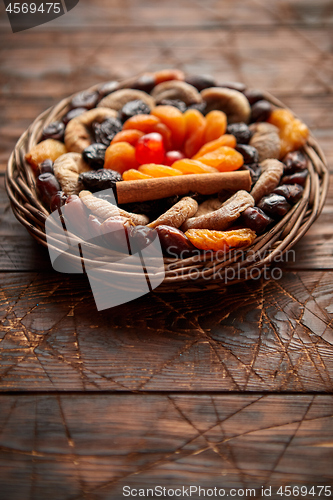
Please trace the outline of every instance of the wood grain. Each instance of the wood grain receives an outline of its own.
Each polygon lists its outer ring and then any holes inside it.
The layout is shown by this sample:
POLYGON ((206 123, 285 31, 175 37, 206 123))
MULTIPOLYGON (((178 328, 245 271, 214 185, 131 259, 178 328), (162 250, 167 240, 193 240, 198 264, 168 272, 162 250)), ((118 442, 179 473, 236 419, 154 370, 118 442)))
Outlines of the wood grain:
MULTIPOLYGON (((224 488, 229 496, 230 488, 256 489, 256 498, 261 498, 261 487, 272 488, 271 498, 276 500, 282 497, 277 494, 279 486, 292 485, 302 486, 332 485, 332 463, 331 438, 333 430, 333 397, 316 395, 292 396, 270 395, 179 395, 173 393, 165 395, 92 395, 39 395, 1 396, 2 418, 0 436, 0 463, 1 499, 32 498, 42 500, 46 498, 107 500, 123 498, 123 486, 138 489, 153 488, 158 485, 170 489, 194 486, 205 488, 224 488)), ((200 498, 193 493, 192 498, 200 498)))

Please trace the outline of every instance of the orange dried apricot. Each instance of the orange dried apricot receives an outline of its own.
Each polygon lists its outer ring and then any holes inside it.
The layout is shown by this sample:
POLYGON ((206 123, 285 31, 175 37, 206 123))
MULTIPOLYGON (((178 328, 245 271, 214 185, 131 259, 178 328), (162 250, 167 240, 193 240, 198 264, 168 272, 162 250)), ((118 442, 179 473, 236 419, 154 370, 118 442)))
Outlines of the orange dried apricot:
POLYGON ((223 146, 200 157, 197 160, 207 165, 214 167, 223 172, 236 170, 242 166, 244 162, 244 159, 242 155, 234 149, 226 146, 223 146))
POLYGON ((123 130, 134 129, 139 130, 147 134, 152 132, 156 132, 160 133, 163 137, 166 150, 172 149, 171 132, 169 128, 163 123, 161 121, 158 117, 151 114, 140 114, 132 117, 125 121, 123 126, 123 130))
POLYGON ((104 168, 114 170, 122 174, 125 171, 131 169, 136 169, 139 165, 135 157, 135 148, 130 144, 126 142, 118 142, 110 145, 107 149, 105 155, 104 168))
POLYGON ((152 178, 152 176, 147 174, 145 174, 135 169, 128 169, 130 170, 126 170, 122 175, 124 181, 131 180, 136 180, 152 178))
POLYGON ((294 116, 289 110, 283 109, 274 109, 271 114, 268 122, 278 127, 280 140, 280 158, 282 158, 288 153, 299 149, 306 144, 309 134, 309 130, 305 124, 300 120, 294 117, 294 116))
POLYGON ((225 134, 227 126, 227 118, 226 114, 222 111, 218 110, 211 110, 206 116, 206 127, 204 137, 204 142, 206 143, 218 139, 221 135, 225 134))
POLYGON ((173 163, 172 167, 179 170, 184 174, 190 174, 211 173, 215 173, 219 172, 216 168, 206 165, 196 160, 188 159, 182 159, 173 163))
POLYGON ((182 171, 164 165, 154 164, 150 163, 152 164, 145 164, 140 166, 138 170, 143 173, 149 175, 153 177, 164 177, 171 176, 182 175, 182 171))
POLYGON ((185 77, 185 75, 183 71, 176 69, 164 69, 166 70, 162 70, 155 72, 154 76, 155 78, 156 85, 163 82, 171 80, 177 80, 184 81, 185 77))
POLYGON ((184 233, 196 248, 204 250, 212 250, 216 251, 221 250, 227 250, 230 248, 239 248, 248 246, 252 244, 256 237, 256 233, 250 229, 247 228, 241 229, 225 231, 202 229, 189 229, 184 233))
POLYGON ((57 140, 51 139, 46 139, 33 147, 25 156, 25 158, 35 171, 37 170, 39 164, 45 160, 50 159, 54 162, 57 158, 64 154, 68 153, 66 146, 61 142, 57 140))
POLYGON ((196 159, 202 156, 223 146, 227 146, 233 148, 235 148, 237 143, 236 139, 233 135, 229 134, 225 134, 218 138, 203 145, 198 152, 194 155, 192 159, 196 159))
POLYGON ((126 142, 130 144, 135 147, 137 143, 137 141, 145 134, 142 131, 134 129, 126 129, 128 130, 123 130, 117 133, 112 140, 111 143, 112 144, 119 142, 126 142))
POLYGON ((172 145, 173 149, 180 149, 183 143, 185 136, 186 130, 186 126, 185 119, 183 113, 173 106, 165 105, 161 105, 154 108, 151 112, 152 115, 156 116, 168 127, 171 132, 172 140, 172 145))
POLYGON ((204 135, 206 127, 206 120, 204 116, 198 110, 194 109, 188 109, 183 115, 185 120, 186 128, 184 148, 185 155, 190 158, 195 154, 196 154, 203 144, 204 142, 204 135))

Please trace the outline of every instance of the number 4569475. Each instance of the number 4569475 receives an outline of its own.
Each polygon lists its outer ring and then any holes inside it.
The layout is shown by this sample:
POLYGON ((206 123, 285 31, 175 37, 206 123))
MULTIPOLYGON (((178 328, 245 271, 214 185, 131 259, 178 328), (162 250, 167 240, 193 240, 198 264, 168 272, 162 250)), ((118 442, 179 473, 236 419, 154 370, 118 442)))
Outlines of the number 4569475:
POLYGON ((295 487, 287 486, 281 486, 277 491, 277 495, 289 497, 291 496, 296 497, 300 496, 301 497, 310 496, 317 497, 324 496, 328 497, 332 495, 331 486, 320 486, 315 486, 310 487, 304 486, 293 486, 295 487))
POLYGON ((29 13, 33 14, 38 12, 43 13, 47 13, 47 14, 51 12, 56 14, 61 13, 60 2, 56 3, 42 3, 37 7, 36 3, 26 3, 20 4, 22 3, 11 3, 6 7, 6 11, 12 14, 29 13))

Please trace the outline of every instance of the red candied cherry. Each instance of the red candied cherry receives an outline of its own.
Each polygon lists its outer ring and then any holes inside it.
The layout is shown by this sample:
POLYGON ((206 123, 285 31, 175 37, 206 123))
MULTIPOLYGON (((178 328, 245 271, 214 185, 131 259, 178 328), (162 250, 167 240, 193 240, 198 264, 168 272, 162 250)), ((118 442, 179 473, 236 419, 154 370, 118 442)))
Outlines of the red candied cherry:
POLYGON ((163 165, 171 166, 174 162, 185 158, 185 155, 180 151, 174 150, 172 151, 168 151, 165 156, 163 165))
POLYGON ((136 159, 140 164, 153 163, 160 164, 164 161, 165 151, 162 134, 156 133, 150 133, 141 137, 138 141, 136 147, 135 153, 136 159))

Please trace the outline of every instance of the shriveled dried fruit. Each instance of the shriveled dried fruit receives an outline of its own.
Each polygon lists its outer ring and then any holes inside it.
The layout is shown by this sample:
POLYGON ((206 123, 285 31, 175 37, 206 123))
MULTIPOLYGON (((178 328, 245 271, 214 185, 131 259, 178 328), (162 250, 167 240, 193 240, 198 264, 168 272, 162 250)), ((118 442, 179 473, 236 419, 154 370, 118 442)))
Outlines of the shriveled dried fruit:
POLYGON ((219 81, 218 87, 228 88, 229 89, 236 90, 242 93, 246 90, 246 86, 244 83, 235 81, 223 81, 221 84, 219 81))
POLYGON ((186 130, 186 122, 183 114, 176 108, 172 106, 164 106, 160 105, 152 109, 151 114, 157 117, 168 127, 171 132, 172 145, 174 149, 179 149, 182 145, 184 141, 186 130))
POLYGON ((308 175, 308 171, 307 170, 303 170, 291 175, 285 176, 281 179, 281 184, 298 184, 302 186, 304 186, 308 175))
POLYGON ((250 121, 253 122, 263 122, 269 119, 270 116, 272 112, 272 105, 266 100, 260 100, 258 101, 252 105, 251 112, 251 116, 250 121))
POLYGON ((285 197, 288 202, 292 204, 293 204, 297 203, 302 196, 303 192, 303 187, 297 184, 287 185, 289 184, 284 184, 274 189, 273 193, 278 194, 285 197))
POLYGON ((286 175, 290 175, 294 173, 299 171, 306 170, 307 168, 307 160, 304 154, 300 151, 294 151, 289 153, 282 159, 284 166, 285 164, 284 170, 284 174, 286 175))
POLYGON ((257 203, 260 199, 264 196, 272 192, 279 183, 280 180, 283 173, 283 164, 279 161, 275 159, 268 159, 261 163, 262 173, 253 188, 251 194, 257 203))
POLYGON ((85 113, 87 110, 84 108, 77 108, 70 110, 62 119, 62 120, 65 126, 67 125, 69 121, 77 117, 83 113, 85 113))
POLYGON ((280 157, 282 158, 289 152, 297 150, 304 146, 309 136, 309 131, 306 125, 300 120, 294 117, 294 116, 289 110, 283 109, 275 109, 271 114, 269 120, 270 123, 278 127, 281 144, 280 157))
POLYGON ((131 89, 122 89, 114 92, 108 95, 99 102, 98 107, 103 107, 110 108, 117 111, 121 110, 125 104, 131 101, 138 100, 142 101, 151 109, 155 106, 155 102, 154 98, 145 92, 139 90, 131 89))
POLYGON ((95 107, 98 101, 99 97, 99 93, 96 91, 90 92, 92 91, 84 91, 75 95, 72 99, 70 104, 73 109, 76 108, 84 108, 89 110, 95 107))
POLYGON ((227 231, 223 231, 203 229, 190 229, 185 232, 185 234, 193 244, 193 245, 202 250, 226 251, 231 248, 244 248, 252 244, 256 237, 256 233, 250 229, 246 228, 247 229, 240 229, 227 231))
POLYGON ((159 84, 163 82, 176 80, 178 81, 182 81, 185 79, 185 75, 183 71, 178 69, 163 69, 165 70, 161 70, 154 73, 156 84, 159 84))
POLYGON ((52 160, 48 159, 46 159, 38 166, 39 168, 39 174, 48 173, 54 174, 53 166, 54 162, 52 160))
POLYGON ((150 93, 156 84, 156 80, 154 75, 152 74, 144 74, 137 78, 131 85, 132 89, 136 89, 147 93, 150 93))
POLYGON ((67 153, 67 149, 65 145, 61 142, 53 139, 47 139, 39 143, 32 148, 24 157, 36 172, 39 164, 48 159, 52 160, 53 162, 59 157, 67 153))
POLYGON ((139 171, 140 170, 133 169, 129 169, 122 173, 123 179, 125 181, 132 180, 136 180, 152 178, 152 176, 139 171))
POLYGON ((65 132, 65 144, 68 151, 80 153, 93 142, 90 131, 92 124, 95 122, 101 123, 109 118, 116 118, 118 114, 114 110, 106 108, 95 108, 97 109, 92 109, 83 113, 68 122, 65 132))
POLYGON ((82 156, 84 160, 89 166, 95 170, 103 168, 104 164, 105 154, 107 147, 103 144, 96 143, 91 145, 84 149, 82 156))
POLYGON ((285 198, 286 197, 276 194, 272 194, 263 197, 258 204, 258 207, 264 211, 267 214, 275 219, 278 219, 282 217, 287 214, 291 207, 285 198))
POLYGON ((149 221, 148 217, 144 215, 129 213, 121 209, 104 199, 99 198, 95 196, 89 191, 80 191, 80 198, 83 202, 86 207, 94 214, 104 220, 108 219, 110 217, 119 216, 126 217, 130 218, 134 225, 146 225, 149 221))
POLYGON ((146 226, 136 225, 138 226, 132 226, 127 229, 128 233, 131 252, 133 254, 138 252, 149 246, 154 240, 157 236, 155 230, 151 229, 146 226))
POLYGON ((158 218, 154 221, 148 224, 148 227, 153 228, 160 225, 165 225, 178 228, 183 224, 185 220, 193 216, 198 208, 198 204, 193 198, 189 197, 184 197, 172 207, 158 218))
POLYGON ((181 229, 185 231, 188 229, 209 229, 222 230, 226 229, 249 207, 254 206, 255 203, 253 197, 246 191, 241 190, 237 192, 222 204, 221 208, 202 216, 189 218, 184 224, 181 229))
POLYGON ((161 134, 163 136, 165 148, 168 150, 172 148, 171 137, 171 132, 169 128, 156 116, 149 114, 150 115, 145 115, 136 115, 126 121, 123 126, 123 130, 134 129, 139 130, 147 134, 154 132, 161 134))
POLYGON ((222 204, 222 202, 217 198, 210 198, 210 199, 203 201, 199 206, 197 211, 194 215, 194 217, 198 217, 212 212, 220 208, 222 204))
POLYGON ((248 123, 249 119, 250 119, 251 109, 250 105, 246 97, 239 91, 231 89, 219 87, 213 87, 203 90, 201 93, 202 98, 207 104, 206 111, 217 110, 223 111, 228 116, 228 123, 232 124, 233 123, 243 122, 248 123))
POLYGON ((66 203, 67 196, 63 191, 59 191, 53 195, 50 202, 50 208, 51 212, 52 212, 58 209, 66 203))
POLYGON ((187 158, 176 161, 173 165, 173 168, 179 170, 184 174, 192 174, 211 173, 215 173, 219 170, 215 168, 204 164, 197 160, 192 160, 187 158))
POLYGON ((188 105, 194 103, 198 103, 202 102, 202 98, 200 94, 195 87, 183 81, 171 80, 173 81, 165 81, 159 84, 153 89, 152 94, 157 104, 166 99, 178 99, 184 101, 188 105))
POLYGON ((79 176, 81 173, 89 171, 90 167, 85 163, 82 157, 79 153, 68 153, 63 155, 56 160, 54 164, 54 173, 61 186, 62 190, 67 195, 71 195, 78 194, 80 188, 79 181, 79 176))
POLYGON ((259 159, 259 157, 257 149, 253 146, 240 144, 235 149, 243 156, 245 164, 258 163, 259 159))
POLYGON ((164 225, 160 225, 156 227, 156 228, 160 241, 162 249, 165 255, 169 257, 179 258, 184 259, 192 256, 197 250, 183 232, 176 228, 170 226, 164 225))
POLYGON ((226 114, 222 111, 216 110, 211 110, 206 116, 206 126, 204 136, 204 142, 206 143, 217 139, 221 136, 225 134, 227 126, 227 118, 226 114))
POLYGON ((214 78, 210 75, 194 75, 190 76, 185 77, 186 84, 187 83, 195 87, 199 92, 204 89, 216 86, 216 82, 214 78))
POLYGON ((117 81, 110 81, 105 83, 98 89, 100 99, 101 99, 108 95, 116 90, 117 90, 118 86, 119 85, 117 81))
POLYGON ((192 157, 192 159, 196 159, 206 154, 219 148, 219 147, 226 146, 234 148, 236 147, 236 139, 233 135, 227 134, 222 135, 222 136, 215 140, 208 142, 202 146, 198 152, 192 157))
POLYGON ((53 139, 61 141, 63 141, 64 137, 65 126, 63 122, 57 121, 50 123, 48 126, 44 127, 42 134, 42 140, 49 139, 53 139))
POLYGON ((244 91, 244 94, 248 100, 251 105, 261 100, 264 100, 264 96, 262 92, 260 90, 250 89, 244 91))
POLYGON ((189 109, 183 114, 185 121, 186 127, 184 147, 184 151, 186 156, 190 158, 197 153, 204 143, 204 136, 206 128, 206 120, 200 111, 193 109, 189 109))
POLYGON ((122 181, 122 177, 120 173, 109 169, 102 169, 95 171, 90 171, 80 174, 79 179, 84 188, 92 192, 96 192, 106 190, 115 187, 116 182, 122 181))
POLYGON ((126 122, 125 121, 133 116, 140 114, 149 114, 150 112, 150 108, 145 102, 140 99, 135 99, 137 100, 130 101, 123 106, 119 112, 119 117, 122 122, 126 122))
POLYGON ((278 159, 280 157, 280 153, 281 143, 277 128, 266 122, 258 122, 250 125, 250 130, 252 131, 253 135, 250 140, 249 144, 257 149, 259 157, 259 161, 261 162, 267 159, 274 158, 278 159))
POLYGON ((243 224, 257 233, 255 234, 262 234, 266 229, 269 225, 273 223, 273 219, 263 212, 260 208, 256 207, 248 207, 243 213, 240 219, 240 224, 243 224))
POLYGON ((117 142, 127 142, 133 146, 135 147, 138 141, 144 134, 144 132, 137 130, 133 129, 129 129, 127 130, 123 130, 115 135, 111 142, 111 144, 113 144, 117 142))
POLYGON ((248 144, 252 136, 252 133, 246 123, 240 122, 237 123, 229 124, 227 128, 227 133, 232 135, 235 137, 238 144, 248 144))
MULTIPOLYGON (((104 242, 108 248, 114 251, 119 252, 123 252, 128 254, 127 232, 132 225, 131 219, 125 216, 115 215, 116 216, 111 216, 104 221, 99 228, 99 232, 103 237, 104 242)), ((84 198, 83 201, 84 204, 84 198)))
POLYGON ((96 143, 104 144, 105 146, 109 146, 112 140, 118 132, 122 131, 122 123, 117 117, 112 117, 105 120, 101 123, 96 122, 91 125, 93 129, 96 143))
POLYGON ((135 152, 135 148, 127 142, 118 142, 110 145, 106 150, 105 155, 104 168, 114 170, 121 174, 125 171, 129 169, 136 169, 139 165, 136 159, 135 152))
POLYGON ((258 180, 261 174, 261 169, 260 164, 256 163, 252 163, 248 164, 244 164, 241 168, 241 170, 248 170, 250 173, 252 181, 252 185, 254 185, 258 180))
POLYGON ((215 168, 222 172, 224 172, 236 170, 242 166, 244 162, 243 156, 233 148, 223 146, 202 156, 196 160, 200 162, 215 168))
POLYGON ((38 176, 36 181, 36 185, 40 195, 44 204, 49 207, 51 200, 56 193, 61 190, 59 183, 55 176, 51 173, 43 173, 38 176))
POLYGON ((162 177, 175 176, 182 175, 182 172, 172 167, 168 167, 168 166, 151 163, 152 164, 145 164, 140 166, 138 170, 143 173, 149 175, 153 177, 162 177))
POLYGON ((164 99, 160 101, 159 104, 165 106, 172 106, 176 108, 183 113, 186 111, 187 107, 185 103, 179 99, 164 99))

